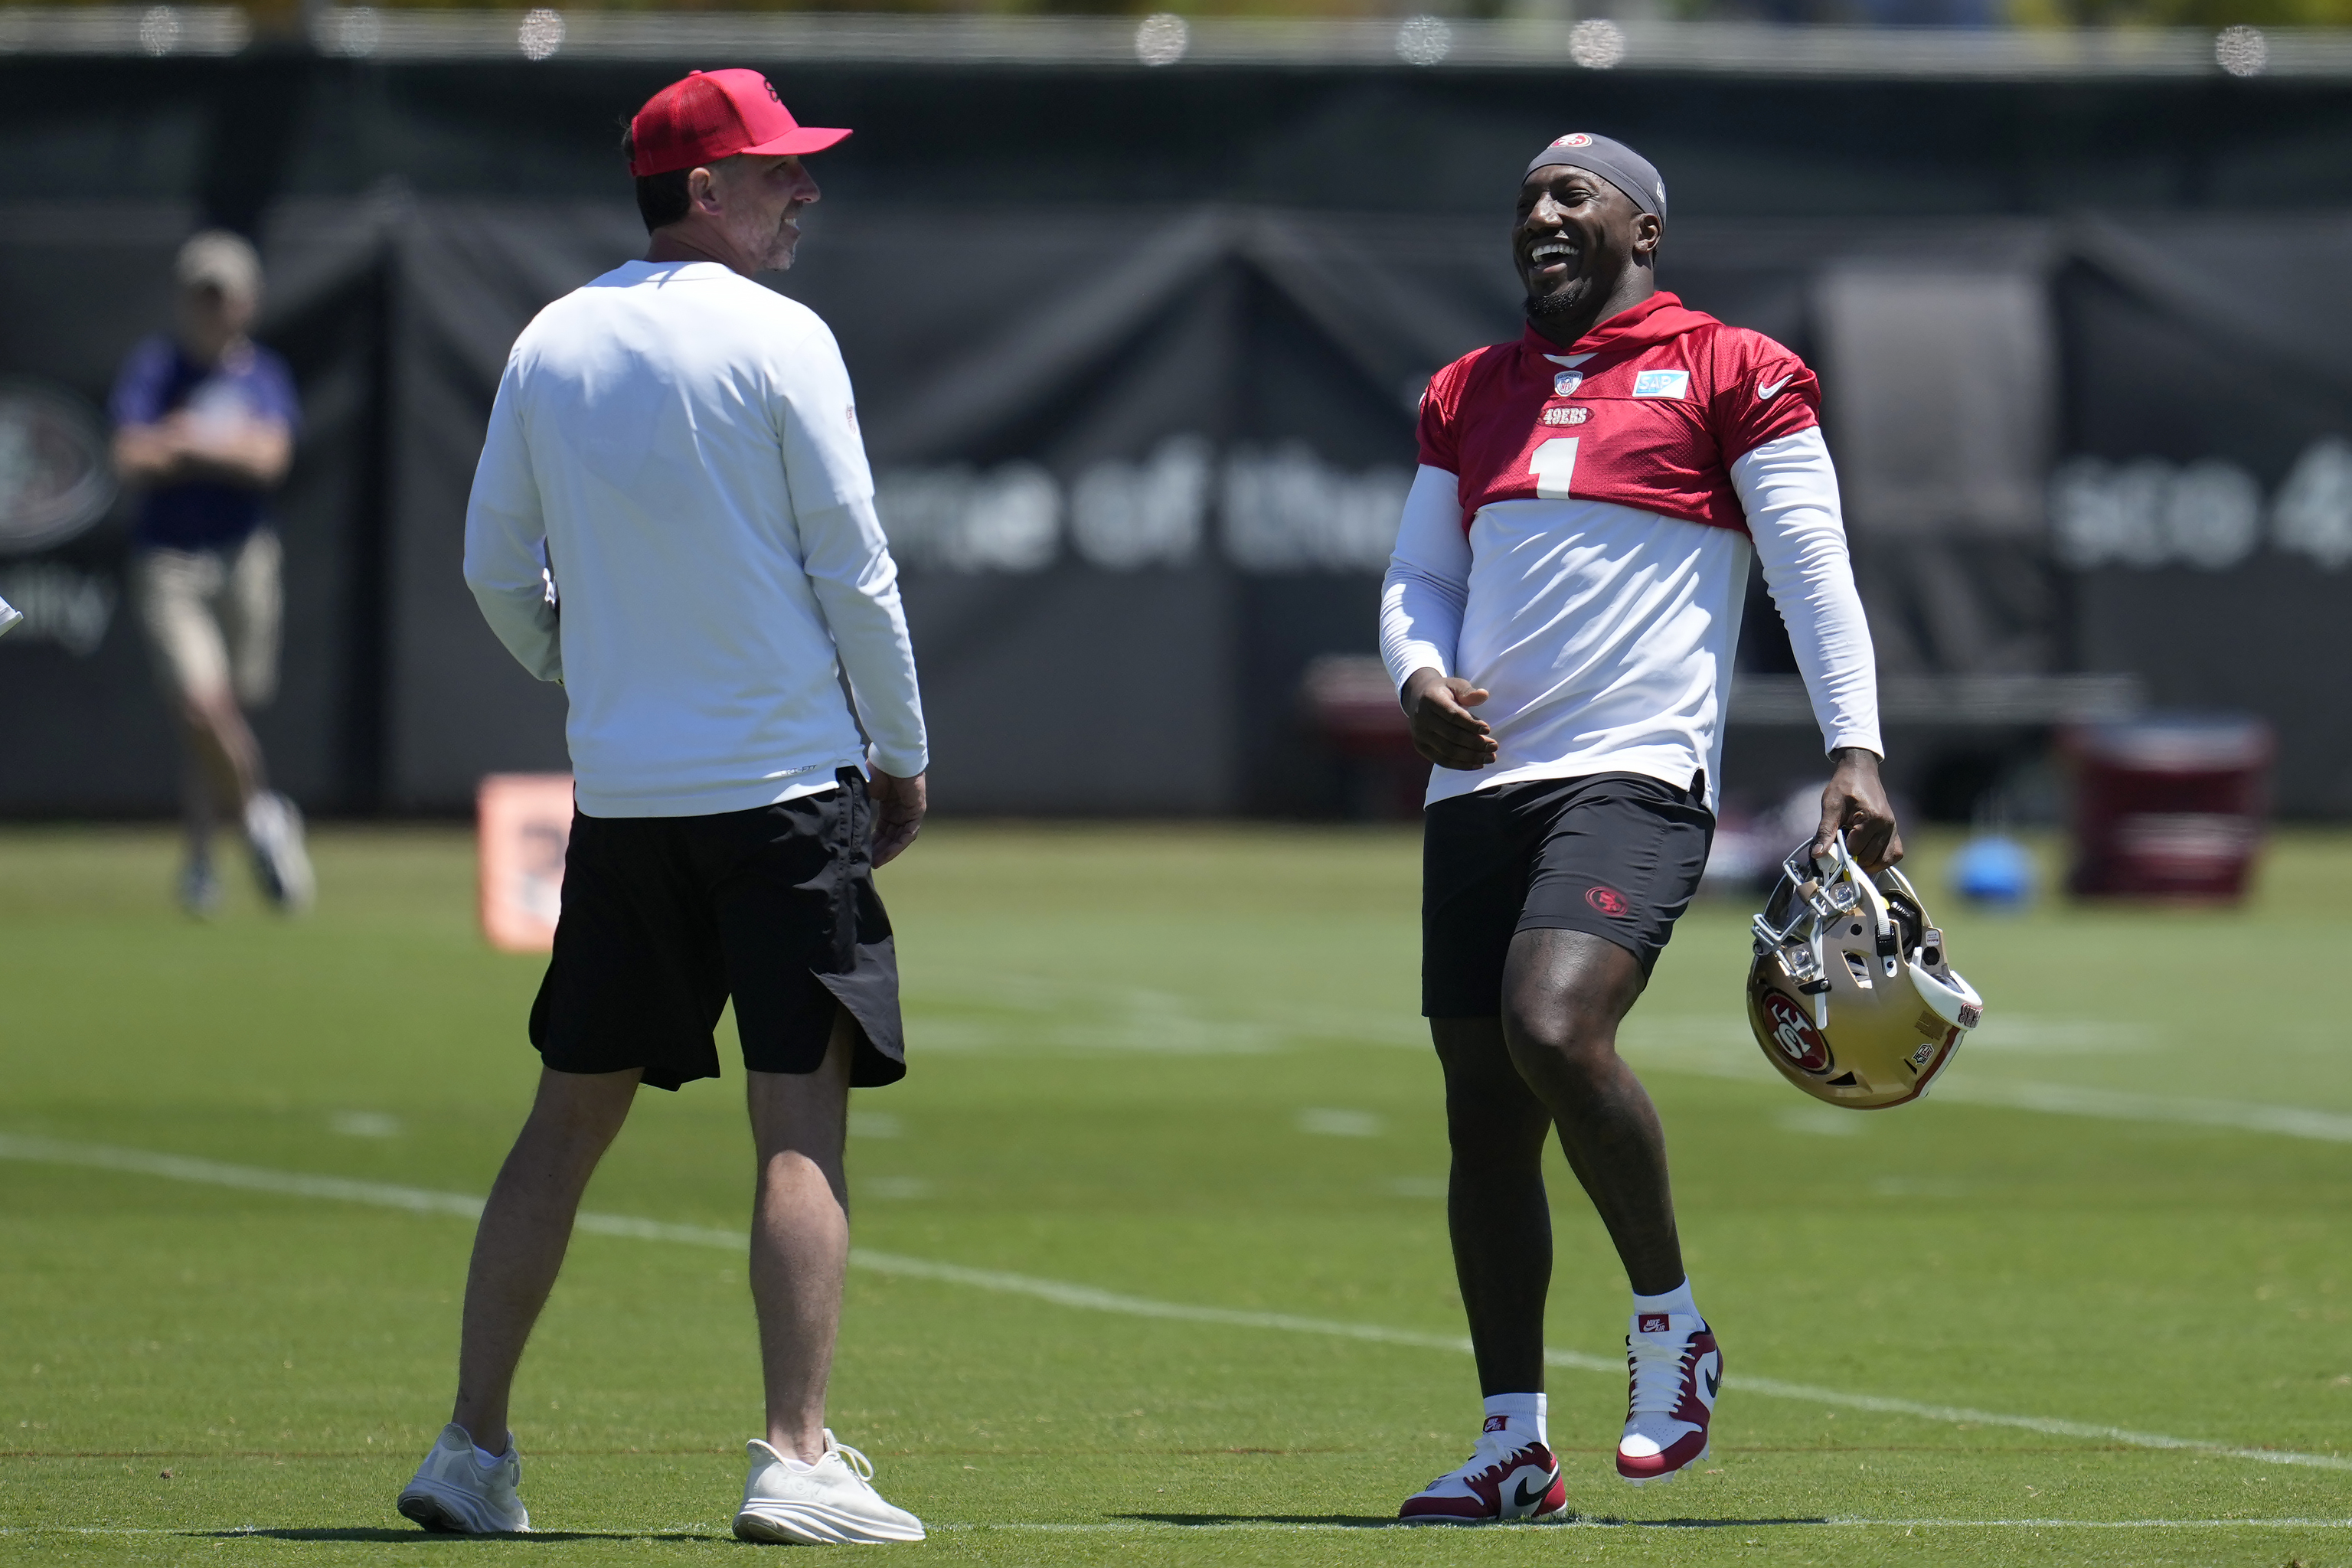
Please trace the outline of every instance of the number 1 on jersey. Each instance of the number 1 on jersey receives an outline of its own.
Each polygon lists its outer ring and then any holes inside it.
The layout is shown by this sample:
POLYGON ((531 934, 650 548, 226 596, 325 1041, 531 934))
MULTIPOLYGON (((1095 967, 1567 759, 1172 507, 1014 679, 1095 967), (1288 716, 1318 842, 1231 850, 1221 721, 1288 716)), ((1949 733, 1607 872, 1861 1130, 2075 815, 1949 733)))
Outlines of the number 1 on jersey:
POLYGON ((1542 443, 1529 458, 1529 472, 1537 482, 1537 494, 1539 499, 1571 500, 1570 487, 1577 458, 1578 437, 1552 438, 1542 443))

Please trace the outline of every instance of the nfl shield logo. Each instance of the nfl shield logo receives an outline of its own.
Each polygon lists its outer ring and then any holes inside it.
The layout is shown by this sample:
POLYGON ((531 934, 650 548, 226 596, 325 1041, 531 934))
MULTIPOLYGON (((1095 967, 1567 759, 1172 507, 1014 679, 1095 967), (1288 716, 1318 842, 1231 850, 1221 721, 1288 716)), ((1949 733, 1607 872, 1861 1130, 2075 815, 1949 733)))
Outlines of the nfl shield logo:
POLYGON ((1584 374, 1580 371, 1565 371, 1555 374, 1553 396, 1563 397, 1573 395, 1580 385, 1584 374))

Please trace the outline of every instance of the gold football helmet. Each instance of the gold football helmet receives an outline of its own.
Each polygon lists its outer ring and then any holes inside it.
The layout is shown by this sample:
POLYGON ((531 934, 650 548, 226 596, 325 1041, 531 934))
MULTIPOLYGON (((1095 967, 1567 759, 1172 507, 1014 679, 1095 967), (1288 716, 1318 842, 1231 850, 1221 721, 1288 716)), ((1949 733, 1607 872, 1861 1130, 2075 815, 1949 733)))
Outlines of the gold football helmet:
POLYGON ((1892 866, 1871 876, 1852 859, 1841 835, 1831 856, 1815 863, 1804 846, 1789 857, 1765 910, 1754 920, 1754 955, 1747 987, 1748 1022, 1761 1050, 1783 1077, 1808 1094, 1829 1104, 1868 1110, 1903 1104, 1925 1095, 1983 1015, 1979 995, 1948 963, 1944 940, 1911 884, 1892 866))

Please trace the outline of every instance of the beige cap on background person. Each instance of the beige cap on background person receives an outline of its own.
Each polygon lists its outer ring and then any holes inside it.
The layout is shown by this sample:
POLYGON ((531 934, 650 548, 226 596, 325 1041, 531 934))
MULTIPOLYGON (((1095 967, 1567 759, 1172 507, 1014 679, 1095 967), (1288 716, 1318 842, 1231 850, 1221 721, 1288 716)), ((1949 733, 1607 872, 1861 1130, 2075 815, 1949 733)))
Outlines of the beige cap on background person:
POLYGON ((174 265, 174 279, 183 289, 213 289, 226 295, 257 300, 261 291, 262 275, 259 258, 253 246, 242 237, 227 230, 207 230, 194 236, 180 247, 174 265))

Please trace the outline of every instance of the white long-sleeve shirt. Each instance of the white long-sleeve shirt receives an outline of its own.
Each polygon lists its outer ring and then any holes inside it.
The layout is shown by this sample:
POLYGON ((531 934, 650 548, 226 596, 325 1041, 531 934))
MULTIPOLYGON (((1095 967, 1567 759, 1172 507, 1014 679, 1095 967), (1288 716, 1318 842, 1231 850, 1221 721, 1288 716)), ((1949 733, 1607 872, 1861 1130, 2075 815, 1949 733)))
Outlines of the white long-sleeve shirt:
POLYGON ((628 262, 544 309, 516 342, 499 389, 467 512, 465 576, 493 631, 531 675, 564 683, 570 703, 567 732, 581 811, 604 817, 697 816, 742 810, 834 787, 836 769, 871 765, 898 777, 925 772, 929 752, 912 653, 845 367, 833 335, 814 312, 717 264, 628 262))
MULTIPOLYGON (((1631 771, 1687 788, 1703 769, 1711 802, 1722 778, 1723 703, 1738 641, 1748 571, 1749 539, 1728 530, 1600 501, 1517 499, 1491 503, 1463 531, 1454 474, 1423 466, 1408 496, 1381 605, 1381 653, 1398 687, 1423 667, 1471 680, 1492 694, 1477 710, 1498 742, 1497 760, 1480 772, 1433 768, 1428 802, 1530 779, 1631 771)), ((1817 427, 1754 448, 1730 466, 1768 584, 1783 616, 1829 750, 1850 745, 1881 752, 1870 632, 1851 574, 1832 466, 1817 427)))

